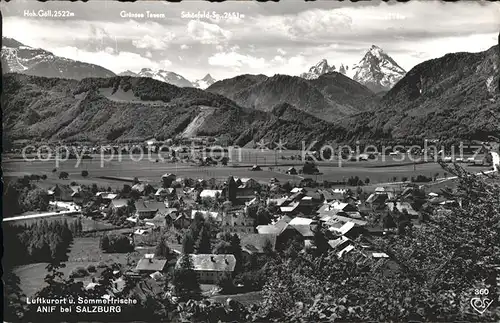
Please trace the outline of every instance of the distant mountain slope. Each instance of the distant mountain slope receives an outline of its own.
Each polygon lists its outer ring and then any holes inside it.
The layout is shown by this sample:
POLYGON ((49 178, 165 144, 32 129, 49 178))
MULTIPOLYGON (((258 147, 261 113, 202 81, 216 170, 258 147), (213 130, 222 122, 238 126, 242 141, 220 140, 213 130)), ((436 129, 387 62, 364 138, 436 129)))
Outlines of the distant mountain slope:
POLYGON ((334 121, 345 116, 366 110, 366 104, 361 103, 365 100, 372 100, 375 96, 371 91, 360 85, 356 86, 352 80, 338 73, 334 72, 318 79, 308 80, 298 77, 283 75, 276 75, 272 77, 267 77, 263 75, 244 75, 218 82, 209 87, 208 91, 226 96, 242 106, 265 111, 269 111, 275 106, 281 103, 287 103, 305 112, 327 121, 334 121), (329 85, 323 84, 330 81, 329 85))
POLYGON ((356 138, 388 138, 392 139, 411 138, 438 138, 451 140, 452 138, 486 140, 488 135, 499 135, 498 125, 492 115, 500 116, 499 79, 500 58, 497 45, 486 51, 478 53, 458 53, 448 54, 440 58, 427 61, 416 66, 382 98, 381 107, 374 111, 366 112, 345 120, 346 127, 349 131, 348 136, 356 138))
POLYGON ((268 77, 264 75, 260 74, 258 75, 244 74, 235 77, 218 81, 213 84, 207 88, 207 91, 220 94, 229 97, 233 96, 240 92, 261 82, 265 81, 268 77))
POLYGON ((14 72, 37 76, 52 77, 75 79, 81 79, 89 77, 114 77, 114 73, 100 66, 73 60, 56 56, 50 52, 42 49, 27 46, 13 39, 3 37, 2 42, 1 57, 3 72, 5 73, 14 72))
POLYGON ((160 81, 180 87, 195 87, 191 82, 182 76, 176 73, 160 69, 158 70, 153 70, 149 68, 142 68, 138 74, 128 70, 119 74, 119 76, 148 77, 160 81))
POLYGON ((329 123, 312 115, 302 111, 287 103, 282 103, 273 107, 271 111, 270 111, 273 115, 279 119, 292 122, 301 123, 309 127, 313 128, 319 126, 325 126, 329 123))
POLYGON ((360 111, 366 111, 378 106, 380 100, 379 96, 375 94, 369 89, 363 85, 339 73, 335 72, 334 73, 324 74, 317 78, 309 81, 310 83, 320 90, 325 96, 342 104, 353 107, 354 114, 360 111))
POLYGON ((305 138, 334 136, 343 132, 334 127, 325 123, 326 130, 297 121, 290 121, 280 115, 240 107, 226 97, 194 88, 182 88, 147 78, 122 77, 76 80, 37 77, 18 74, 8 74, 4 76, 3 115, 3 127, 13 141, 23 139, 34 141, 50 140, 84 141, 100 142, 115 141, 144 140, 153 136, 159 139, 172 137, 180 135, 197 136, 207 135, 214 136, 224 135, 237 144, 242 145, 262 139, 284 138, 291 146, 298 148, 305 138))

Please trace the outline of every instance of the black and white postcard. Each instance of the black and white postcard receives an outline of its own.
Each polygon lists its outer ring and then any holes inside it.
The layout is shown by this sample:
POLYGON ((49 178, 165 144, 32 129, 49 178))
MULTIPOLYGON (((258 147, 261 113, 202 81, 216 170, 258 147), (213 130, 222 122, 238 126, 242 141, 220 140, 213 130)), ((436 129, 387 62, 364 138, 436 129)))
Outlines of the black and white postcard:
POLYGON ((500 322, 500 2, 490 1, 267 1, 103 1, 14 1, 0 3, 2 26, 1 57, 2 150, 3 322, 472 322, 500 322))

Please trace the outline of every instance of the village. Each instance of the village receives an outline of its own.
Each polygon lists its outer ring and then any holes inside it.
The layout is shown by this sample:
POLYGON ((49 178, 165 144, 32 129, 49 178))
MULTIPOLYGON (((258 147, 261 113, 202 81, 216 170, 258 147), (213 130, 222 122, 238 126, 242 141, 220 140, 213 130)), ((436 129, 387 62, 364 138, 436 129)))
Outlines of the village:
MULTIPOLYGON (((101 252, 124 253, 128 256, 120 263, 90 265, 91 270, 80 268, 70 274, 79 279, 90 289, 96 287, 96 281, 91 272, 99 272, 102 268, 113 267, 113 290, 118 291, 125 286, 125 276, 158 290, 165 290, 165 286, 172 286, 174 273, 180 266, 184 255, 188 255, 204 296, 245 294, 259 291, 265 280, 259 267, 265 264, 272 253, 283 253, 289 256, 295 253, 315 253, 323 247, 341 257, 354 257, 361 263, 368 260, 378 261, 397 271, 397 265, 390 262, 389 256, 372 245, 372 239, 403 233, 408 226, 420 226, 431 218, 447 212, 459 202, 433 192, 427 193, 423 185, 408 183, 403 186, 379 186, 372 192, 365 192, 361 186, 356 189, 336 188, 306 179, 297 185, 271 178, 267 184, 249 178, 228 177, 226 181, 181 178, 172 173, 167 173, 158 178, 156 185, 134 179, 131 185, 125 184, 121 190, 101 191, 94 186, 59 184, 47 190, 51 203, 69 211, 68 217, 110 225, 104 229, 87 231, 89 239, 99 240, 101 252)), ((293 166, 290 171, 297 172, 293 166)))

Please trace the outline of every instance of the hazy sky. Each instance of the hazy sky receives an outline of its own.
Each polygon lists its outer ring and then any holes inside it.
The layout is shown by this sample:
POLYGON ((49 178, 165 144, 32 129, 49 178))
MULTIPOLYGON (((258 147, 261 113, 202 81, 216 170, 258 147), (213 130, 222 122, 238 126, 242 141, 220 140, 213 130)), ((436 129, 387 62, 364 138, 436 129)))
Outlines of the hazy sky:
POLYGON ((100 65, 117 73, 127 70, 136 72, 145 67, 175 71, 191 80, 203 77, 208 72, 217 80, 244 73, 273 75, 277 73, 298 75, 325 57, 331 65, 352 64, 358 62, 372 43, 382 48, 407 70, 425 60, 442 56, 450 52, 466 51, 473 52, 485 50, 496 44, 500 25, 500 3, 455 2, 449 3, 434 1, 386 4, 382 2, 351 3, 334 1, 308 2, 293 0, 283 0, 278 3, 262 3, 242 1, 215 3, 192 1, 177 3, 151 2, 121 3, 109 1, 91 1, 87 3, 16 1, 0 4, 4 16, 3 35, 33 47, 40 47, 60 56, 100 65), (27 17, 25 10, 38 13, 41 9, 67 11, 75 16, 63 18, 27 17), (186 15, 203 12, 221 14, 230 13, 234 17, 215 19, 210 18, 192 19, 186 15), (144 14, 144 18, 126 18, 123 13, 144 14), (146 11, 155 14, 163 14, 163 18, 146 18, 146 11))

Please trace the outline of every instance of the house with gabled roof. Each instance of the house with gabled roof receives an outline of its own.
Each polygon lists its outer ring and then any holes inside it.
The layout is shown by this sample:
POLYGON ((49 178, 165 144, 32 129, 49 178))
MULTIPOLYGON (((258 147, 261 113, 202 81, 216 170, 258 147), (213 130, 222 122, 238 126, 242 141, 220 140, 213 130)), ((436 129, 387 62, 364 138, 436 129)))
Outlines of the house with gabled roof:
POLYGON ((220 224, 221 231, 229 232, 234 233, 251 233, 255 232, 254 224, 255 220, 252 218, 246 215, 244 210, 229 210, 222 213, 220 224))
MULTIPOLYGON (((189 254, 189 256, 193 265, 193 269, 196 273, 198 277, 198 281, 201 283, 216 284, 220 279, 227 278, 232 278, 236 265, 236 258, 231 254, 189 254)), ((179 258, 175 268, 180 268, 181 258, 179 258)))
POLYGON ((158 228, 163 227, 172 226, 178 215, 178 210, 175 208, 166 208, 165 211, 161 211, 157 212, 155 216, 151 219, 146 219, 145 222, 146 225, 153 226, 154 228, 158 228))
POLYGON ((199 197, 202 198, 206 198, 206 197, 214 199, 221 196, 222 194, 222 190, 205 189, 201 191, 199 197))
POLYGON ((143 258, 139 260, 135 269, 138 272, 142 274, 152 274, 156 272, 160 272, 160 273, 165 271, 167 263, 167 259, 158 259, 154 257, 154 254, 145 254, 143 258))
POLYGON ((273 252, 276 247, 277 234, 240 234, 240 243, 242 250, 248 254, 261 254, 265 253, 266 246, 269 246, 273 252))
POLYGON ((138 183, 134 185, 131 188, 133 192, 134 191, 138 192, 139 194, 143 196, 148 195, 156 191, 150 184, 146 183, 138 183))
POLYGON ((113 200, 119 197, 119 194, 110 192, 97 192, 96 195, 96 197, 100 198, 103 203, 107 204, 113 200))
POLYGON ((61 201, 71 201, 73 200, 72 195, 75 191, 78 191, 78 189, 73 189, 71 186, 67 185, 56 185, 47 190, 47 194, 54 200, 61 201))
POLYGON ((115 210, 119 208, 123 208, 128 206, 128 200, 126 199, 112 199, 109 206, 112 210, 115 210))
POLYGON ((284 206, 282 206, 280 207, 280 211, 284 214, 293 215, 298 213, 298 208, 300 204, 300 202, 296 201, 298 202, 292 202, 284 206))
POLYGON ((136 216, 140 219, 150 219, 154 217, 158 214, 165 216, 167 212, 167 208, 164 202, 137 200, 135 202, 136 216))
POLYGON ((220 214, 217 212, 201 210, 191 210, 191 219, 193 220, 198 212, 200 214, 206 219, 210 218, 215 221, 220 222, 221 218, 220 214))
POLYGON ((418 217, 419 213, 414 209, 410 203, 406 202, 396 201, 398 202, 387 202, 386 204, 388 207, 390 211, 394 211, 395 207, 399 212, 403 212, 405 209, 411 217, 418 217))

